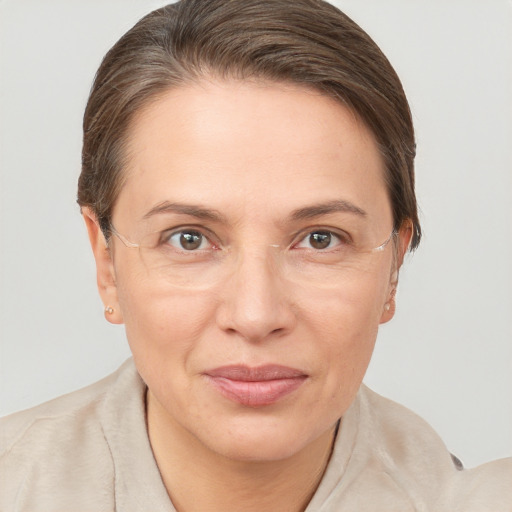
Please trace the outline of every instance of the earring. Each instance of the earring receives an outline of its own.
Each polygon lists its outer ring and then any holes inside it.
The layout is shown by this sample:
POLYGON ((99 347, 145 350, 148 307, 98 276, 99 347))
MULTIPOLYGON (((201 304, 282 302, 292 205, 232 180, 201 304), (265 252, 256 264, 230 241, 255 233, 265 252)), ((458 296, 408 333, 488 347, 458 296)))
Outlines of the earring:
POLYGON ((384 306, 385 311, 389 311, 391 307, 390 303, 386 303, 384 306))
POLYGON ((104 310, 106 314, 110 314, 109 315, 114 313, 114 309, 112 307, 108 306, 104 308, 106 309, 104 310))

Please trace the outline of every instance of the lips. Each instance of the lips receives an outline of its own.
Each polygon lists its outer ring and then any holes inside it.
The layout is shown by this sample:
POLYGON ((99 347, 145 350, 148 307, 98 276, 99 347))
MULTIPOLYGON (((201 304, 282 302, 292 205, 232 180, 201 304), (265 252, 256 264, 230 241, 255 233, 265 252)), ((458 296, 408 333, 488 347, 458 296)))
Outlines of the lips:
POLYGON ((307 375, 298 369, 277 365, 268 365, 257 367, 250 367, 242 365, 234 365, 216 368, 208 371, 204 374, 217 391, 227 398, 242 405, 254 407, 274 404, 300 387, 307 380, 307 375))

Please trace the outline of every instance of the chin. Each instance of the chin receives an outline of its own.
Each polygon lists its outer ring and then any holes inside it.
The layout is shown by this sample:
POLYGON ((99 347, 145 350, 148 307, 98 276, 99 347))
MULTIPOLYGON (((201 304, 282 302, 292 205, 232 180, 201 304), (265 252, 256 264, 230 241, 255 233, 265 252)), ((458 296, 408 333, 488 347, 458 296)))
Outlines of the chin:
POLYGON ((215 447, 218 453, 228 459, 244 462, 260 462, 258 463, 272 462, 289 459, 299 452, 305 447, 306 443, 294 442, 290 442, 289 436, 280 442, 274 438, 265 439, 260 437, 258 440, 248 439, 243 442, 228 442, 225 446, 215 447))
POLYGON ((222 428, 222 432, 210 431, 209 439, 203 441, 211 450, 229 459, 244 462, 270 462, 288 459, 305 449, 314 439, 321 436, 322 432, 318 431, 312 432, 305 432, 302 428, 298 428, 298 421, 293 425, 280 424, 278 419, 268 417, 250 422, 236 422, 236 425, 232 424, 226 428, 222 428))

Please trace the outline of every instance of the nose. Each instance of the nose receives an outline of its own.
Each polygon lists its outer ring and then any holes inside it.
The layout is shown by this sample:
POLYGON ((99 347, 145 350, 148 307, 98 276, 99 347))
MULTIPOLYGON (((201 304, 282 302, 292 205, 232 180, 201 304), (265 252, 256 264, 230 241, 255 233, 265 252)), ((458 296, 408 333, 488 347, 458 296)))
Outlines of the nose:
POLYGON ((254 248, 250 254, 246 251, 239 256, 235 269, 229 278, 223 283, 220 295, 220 301, 217 311, 217 325, 226 332, 237 335, 250 342, 260 342, 268 339, 285 335, 293 329, 296 321, 296 312, 293 304, 290 287, 284 283, 275 260, 272 256, 272 248, 263 248, 255 253, 254 248))

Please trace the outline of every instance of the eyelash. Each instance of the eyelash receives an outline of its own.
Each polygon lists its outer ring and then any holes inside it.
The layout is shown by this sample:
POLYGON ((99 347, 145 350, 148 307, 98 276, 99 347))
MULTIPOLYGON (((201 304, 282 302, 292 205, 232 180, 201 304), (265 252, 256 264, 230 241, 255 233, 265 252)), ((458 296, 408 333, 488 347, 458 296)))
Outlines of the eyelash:
MULTIPOLYGON (((203 253, 210 250, 220 250, 222 244, 218 240, 216 236, 210 231, 202 227, 190 225, 166 230, 161 233, 159 240, 159 245, 170 245, 177 251, 189 254, 194 253, 203 253), (209 242, 210 247, 203 249, 197 249, 189 250, 175 246, 170 243, 170 239, 177 235, 182 235, 187 233, 197 233, 209 242)), ((311 227, 306 230, 303 230, 292 237, 293 241, 289 246, 291 249, 304 250, 315 252, 326 252, 335 251, 338 246, 346 246, 352 244, 352 239, 347 232, 325 227, 311 227), (312 247, 300 247, 300 244, 316 233, 319 234, 325 234, 336 239, 339 242, 333 247, 328 247, 324 249, 316 249, 312 247)))
POLYGON ((309 228, 306 232, 302 232, 295 238, 299 240, 291 246, 294 248, 317 252, 329 252, 336 251, 341 246, 346 246, 351 244, 351 238, 347 233, 338 231, 331 228, 318 227, 313 229, 309 228), (307 242, 308 238, 311 242, 311 237, 316 234, 327 235, 329 236, 329 246, 333 238, 337 240, 337 242, 334 247, 319 248, 307 247, 301 248, 300 244, 307 242))
POLYGON ((159 238, 159 246, 170 245, 176 250, 187 254, 194 253, 202 253, 212 249, 217 250, 220 248, 220 244, 213 241, 217 238, 212 233, 207 230, 208 234, 205 234, 205 227, 185 226, 166 230, 162 232, 159 238), (188 250, 174 246, 170 242, 170 240, 173 236, 187 233, 197 233, 200 235, 210 243, 211 247, 206 249, 188 250))

